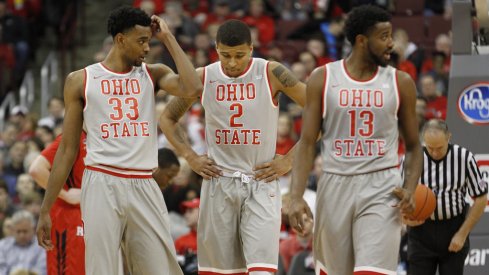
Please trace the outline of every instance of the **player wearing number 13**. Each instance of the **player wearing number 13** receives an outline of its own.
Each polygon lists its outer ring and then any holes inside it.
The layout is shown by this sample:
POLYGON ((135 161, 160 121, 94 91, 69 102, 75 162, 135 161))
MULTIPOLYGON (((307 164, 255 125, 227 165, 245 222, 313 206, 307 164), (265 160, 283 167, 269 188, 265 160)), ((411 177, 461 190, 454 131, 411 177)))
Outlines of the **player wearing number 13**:
POLYGON ((347 274, 395 274, 400 236, 401 225, 400 212, 406 214, 414 210, 413 193, 421 172, 422 156, 418 135, 415 107, 416 90, 413 82, 408 75, 387 65, 393 46, 390 16, 385 10, 371 6, 361 6, 352 10, 348 17, 345 27, 347 37, 353 46, 352 53, 345 59, 322 66, 314 70, 307 85, 307 100, 303 116, 303 127, 292 171, 291 196, 289 217, 292 226, 300 232, 304 230, 307 220, 303 217, 310 214, 310 210, 302 198, 308 173, 312 168, 316 141, 320 129, 322 130, 321 149, 324 173, 318 184, 313 246, 316 263, 316 274, 340 275, 347 274), (402 134, 407 147, 405 180, 401 180, 397 156, 399 129, 402 134), (397 204, 401 211, 392 206, 397 204))
POLYGON ((121 7, 111 12, 108 22, 108 31, 113 36, 114 45, 105 60, 72 73, 67 77, 64 93, 66 108, 63 136, 54 161, 41 211, 37 232, 40 245, 47 249, 51 249, 49 211, 68 175, 76 155, 83 121, 87 127, 85 170, 83 177, 81 204, 86 250, 86 274, 119 274, 119 248, 123 249, 130 274, 182 274, 176 259, 173 243, 169 233, 168 216, 162 194, 152 175, 153 171, 157 166, 157 143, 154 98, 156 90, 163 89, 177 96, 194 96, 202 89, 202 85, 194 69, 164 21, 157 16, 149 17, 141 10, 128 7, 121 7), (180 74, 176 74, 163 64, 145 65, 144 58, 149 52, 149 42, 152 36, 164 43, 175 61, 180 74))
POLYGON ((206 178, 202 186, 198 233, 198 258, 200 274, 271 274, 277 269, 280 222, 281 201, 277 178, 290 170, 294 149, 285 156, 275 156, 278 116, 277 100, 281 91, 302 106, 305 102, 305 85, 297 80, 283 65, 257 58, 251 58, 252 48, 250 31, 247 25, 237 20, 230 20, 221 25, 218 30, 216 40, 216 48, 219 55, 219 61, 197 70, 204 84, 201 101, 205 110, 206 140, 208 148, 208 155, 199 156, 192 150, 178 124, 179 120, 196 99, 177 98, 171 101, 163 113, 161 119, 161 126, 167 138, 174 146, 178 154, 186 158, 193 170, 206 178))

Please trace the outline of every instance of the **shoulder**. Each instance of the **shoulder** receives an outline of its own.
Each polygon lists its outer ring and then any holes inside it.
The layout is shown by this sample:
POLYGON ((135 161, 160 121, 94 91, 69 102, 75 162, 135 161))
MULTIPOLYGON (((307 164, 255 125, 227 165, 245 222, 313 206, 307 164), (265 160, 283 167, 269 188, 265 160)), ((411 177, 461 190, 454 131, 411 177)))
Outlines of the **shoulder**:
POLYGON ((86 84, 87 80, 87 74, 86 69, 83 69, 72 72, 66 77, 65 88, 69 88, 64 90, 68 91, 79 92, 83 92, 83 90, 86 84))
POLYGON ((399 85, 398 85, 400 88, 407 84, 408 85, 414 84, 414 82, 412 78, 411 78, 409 74, 403 71, 393 68, 394 70, 395 76, 399 85))

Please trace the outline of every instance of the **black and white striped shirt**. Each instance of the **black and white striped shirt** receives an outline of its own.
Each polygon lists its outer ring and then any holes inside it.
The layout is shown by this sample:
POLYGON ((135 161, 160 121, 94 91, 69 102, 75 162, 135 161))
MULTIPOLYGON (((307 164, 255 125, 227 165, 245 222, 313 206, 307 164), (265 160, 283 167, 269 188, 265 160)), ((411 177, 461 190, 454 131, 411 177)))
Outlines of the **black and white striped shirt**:
POLYGON ((442 160, 433 160, 429 155, 425 147, 423 148, 424 154, 424 162, 423 171, 421 177, 421 183, 433 190, 437 198, 437 205, 434 213, 431 217, 432 220, 442 220, 449 219, 462 214, 467 203, 465 199, 467 193, 473 198, 487 194, 488 190, 487 184, 483 179, 473 154, 467 149, 455 144, 449 144, 447 154, 442 160))

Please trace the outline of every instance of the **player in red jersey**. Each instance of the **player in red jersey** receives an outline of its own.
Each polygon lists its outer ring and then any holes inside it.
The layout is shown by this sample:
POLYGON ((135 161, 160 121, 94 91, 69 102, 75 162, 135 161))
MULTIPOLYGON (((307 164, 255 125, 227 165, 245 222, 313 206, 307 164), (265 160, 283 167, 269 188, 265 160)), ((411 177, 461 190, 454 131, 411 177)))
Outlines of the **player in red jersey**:
MULTIPOLYGON (((80 201, 82 178, 85 167, 83 160, 86 154, 85 142, 86 138, 86 134, 82 132, 78 154, 69 176, 60 193, 50 213, 53 224, 51 232, 51 238, 53 241, 54 249, 47 252, 47 268, 48 274, 80 275, 85 274, 85 246, 83 238, 83 225, 81 217, 80 205, 80 201)), ((61 134, 56 140, 45 149, 41 153, 32 164, 28 172, 42 188, 46 188, 48 179, 54 159, 56 153, 58 149, 61 139, 61 134)))

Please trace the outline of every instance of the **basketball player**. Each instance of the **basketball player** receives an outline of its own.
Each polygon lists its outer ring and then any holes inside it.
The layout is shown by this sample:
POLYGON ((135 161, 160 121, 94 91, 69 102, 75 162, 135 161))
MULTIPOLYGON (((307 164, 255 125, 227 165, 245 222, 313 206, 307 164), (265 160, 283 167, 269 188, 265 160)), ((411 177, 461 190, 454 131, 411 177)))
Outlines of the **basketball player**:
POLYGON ((290 217, 291 225, 301 233, 312 215, 310 209, 302 198, 306 185, 308 173, 312 170, 318 133, 322 130, 321 149, 324 173, 318 183, 313 249, 316 262, 316 274, 340 275, 347 274, 396 274, 401 225, 401 213, 408 214, 414 210, 414 200, 412 196, 421 172, 422 156, 415 113, 416 91, 412 79, 405 73, 387 66, 393 46, 390 15, 382 9, 367 5, 353 9, 348 17, 345 28, 346 34, 353 47, 351 54, 345 59, 315 69, 307 85, 307 98, 302 133, 292 171, 290 217), (404 183, 401 179, 397 156, 399 130, 406 143, 406 166, 404 183))
POLYGON ((199 274, 273 274, 277 269, 279 237, 281 217, 281 197, 277 179, 290 170, 294 149, 285 156, 275 157, 278 116, 277 100, 281 91, 302 106, 305 102, 305 85, 297 80, 282 64, 251 57, 253 49, 249 27, 239 20, 228 20, 219 27, 216 39, 216 47, 219 57, 219 61, 197 70, 204 84, 204 88, 200 97, 205 110, 206 140, 209 154, 200 156, 191 148, 178 121, 193 103, 195 99, 174 98, 163 112, 160 123, 164 133, 179 155, 184 157, 192 168, 205 179, 202 186, 198 234, 198 252, 199 274))
POLYGON ((117 274, 119 269, 118 252, 122 246, 130 274, 182 274, 175 257, 175 250, 169 233, 168 216, 161 191, 152 177, 152 170, 157 167, 157 143, 154 98, 156 90, 163 89, 175 95, 194 96, 202 89, 202 85, 193 67, 163 20, 156 16, 148 17, 143 11, 130 7, 120 7, 111 13, 108 22, 108 29, 115 42, 106 58, 101 62, 72 73, 67 77, 64 94, 66 108, 62 140, 54 161, 41 211, 37 232, 40 245, 47 249, 53 248, 50 236, 51 224, 49 212, 72 166, 77 153, 83 121, 87 126, 87 154, 85 160, 86 168, 83 177, 81 200, 81 207, 86 248, 85 267, 87 274, 117 274), (148 65, 143 62, 149 50, 149 41, 152 36, 163 42, 175 60, 180 76, 164 65, 148 65))
MULTIPOLYGON (((76 158, 70 173, 68 179, 64 185, 50 212, 52 223, 51 237, 54 249, 47 251, 47 274, 85 275, 85 246, 83 238, 83 225, 81 217, 80 204, 82 177, 85 167, 83 159, 86 154, 86 145, 85 147, 86 136, 85 132, 82 132, 79 148, 76 158)), ((46 148, 41 153, 34 161, 29 168, 29 173, 33 178, 42 188, 46 189, 52 165, 61 140, 61 135, 46 148)))

